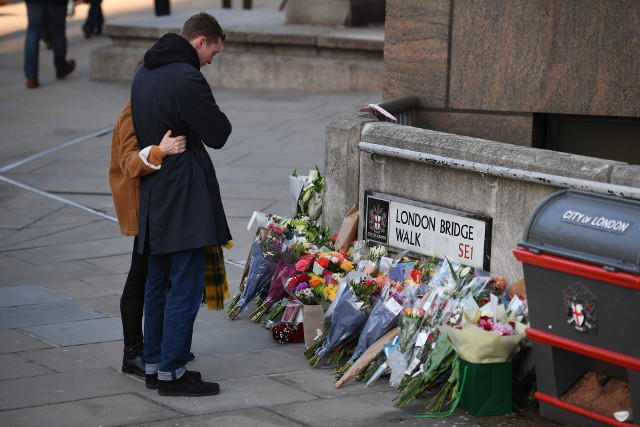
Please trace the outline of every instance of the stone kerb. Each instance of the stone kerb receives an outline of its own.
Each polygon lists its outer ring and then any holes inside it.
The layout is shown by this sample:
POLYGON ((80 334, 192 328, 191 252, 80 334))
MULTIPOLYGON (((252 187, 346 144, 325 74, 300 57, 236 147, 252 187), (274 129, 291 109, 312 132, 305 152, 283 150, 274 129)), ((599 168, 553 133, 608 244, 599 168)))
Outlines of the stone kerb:
MULTIPOLYGON (((381 91, 384 42, 384 28, 350 29, 318 26, 284 25, 284 15, 271 11, 249 12, 217 11, 216 16, 224 25, 227 37, 223 51, 211 65, 201 69, 210 83, 218 88, 247 89, 302 90, 313 92, 342 91, 381 91)), ((144 53, 159 37, 168 32, 178 33, 182 23, 188 16, 184 15, 161 19, 138 19, 113 23, 105 27, 105 32, 111 39, 111 45, 96 49, 91 56, 90 77, 95 80, 130 81, 133 70, 144 53)))
MULTIPOLYGON (((507 176, 495 176, 484 173, 381 155, 374 155, 363 151, 359 151, 359 168, 356 174, 354 168, 329 168, 332 163, 344 164, 351 147, 334 148, 336 141, 341 141, 343 145, 355 143, 353 133, 358 126, 362 127, 361 141, 455 159, 581 180, 596 183, 608 183, 640 188, 640 166, 606 160, 537 149, 369 120, 365 122, 363 116, 352 117, 352 128, 344 121, 349 118, 343 115, 328 132, 325 177, 328 184, 325 196, 344 195, 339 199, 345 212, 356 200, 360 201, 360 219, 364 218, 362 204, 365 190, 372 190, 422 202, 490 217, 494 219, 491 246, 491 272, 505 276, 509 283, 523 277, 521 264, 512 256, 512 251, 523 238, 525 227, 532 211, 546 195, 561 189, 560 184, 542 180, 534 182, 507 176), (348 187, 357 181, 359 190, 357 199, 348 187), (332 187, 343 185, 342 191, 332 187)), ((333 201, 324 199, 327 206, 326 220, 331 224, 338 222, 337 209, 333 201)), ((359 238, 362 238, 362 223, 359 228, 359 238)))

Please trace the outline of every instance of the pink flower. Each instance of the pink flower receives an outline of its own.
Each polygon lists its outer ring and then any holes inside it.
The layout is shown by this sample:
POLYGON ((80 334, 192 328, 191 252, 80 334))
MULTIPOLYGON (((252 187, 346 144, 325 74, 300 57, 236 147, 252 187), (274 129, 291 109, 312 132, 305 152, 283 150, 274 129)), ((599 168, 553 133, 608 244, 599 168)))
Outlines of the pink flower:
POLYGON ((303 255, 295 265, 296 270, 302 272, 307 271, 310 267, 314 257, 313 255, 303 255))

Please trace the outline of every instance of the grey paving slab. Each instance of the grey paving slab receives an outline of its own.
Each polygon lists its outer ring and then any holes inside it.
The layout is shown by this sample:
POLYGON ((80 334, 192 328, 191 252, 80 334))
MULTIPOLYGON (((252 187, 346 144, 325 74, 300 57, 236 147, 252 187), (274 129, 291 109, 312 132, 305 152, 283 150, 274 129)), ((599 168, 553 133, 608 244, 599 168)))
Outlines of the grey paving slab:
POLYGON ((111 426, 136 425, 151 423, 155 425, 164 420, 176 426, 174 419, 179 419, 181 415, 172 410, 153 403, 134 394, 129 393, 116 395, 41 406, 21 409, 4 411, 1 416, 6 420, 10 420, 11 427, 28 427, 49 425, 54 426, 77 427, 98 426, 107 427, 111 426))
MULTIPOLYGON (((322 368, 311 369, 307 363, 307 369, 296 371, 292 371, 273 376, 274 379, 290 386, 304 389, 308 392, 318 397, 325 398, 333 398, 348 395, 368 394, 373 393, 390 391, 392 389, 389 385, 387 380, 380 379, 366 388, 362 382, 352 382, 339 389, 335 389, 335 376, 332 374, 333 370, 332 366, 326 365, 322 368)), ((301 344, 300 353, 304 360, 304 346, 301 344)))
MULTIPOLYGON (((23 183, 47 192, 55 192, 62 188, 66 189, 67 192, 89 192, 98 191, 104 193, 108 191, 108 182, 105 183, 105 178, 98 175, 91 176, 87 175, 82 177, 80 181, 77 176, 59 175, 55 175, 40 173, 36 175, 32 174, 25 174, 11 173, 6 176, 23 183)), ((103 170, 109 170, 106 166, 103 170)))
MULTIPOLYGON (((191 349, 199 355, 194 361, 189 364, 188 369, 192 369, 201 372, 209 378, 216 381, 252 377, 262 375, 269 375, 278 374, 291 371, 305 371, 311 369, 305 361, 295 359, 269 350, 249 350, 241 352, 225 353, 220 353, 212 355, 201 355, 197 350, 200 348, 195 344, 191 349), (239 371, 238 367, 243 367, 239 371)), ((265 330, 266 334, 271 332, 265 330)))
POLYGON ((36 247, 56 245, 70 243, 82 243, 87 241, 89 235, 91 240, 100 240, 113 237, 113 229, 118 226, 111 221, 99 219, 98 217, 94 217, 94 221, 89 223, 84 224, 47 227, 46 229, 42 227, 32 230, 32 238, 24 242, 6 246, 5 251, 27 249, 36 247))
POLYGON ((263 427, 304 427, 304 425, 291 420, 286 417, 275 414, 267 409, 257 408, 242 408, 244 409, 196 416, 191 416, 178 419, 174 419, 153 423, 153 427, 173 427, 177 426, 184 427, 198 427, 212 425, 219 427, 238 427, 242 426, 263 427))
POLYGON ((22 228, 18 230, 14 230, 11 234, 0 236, 0 247, 5 250, 26 248, 32 246, 34 241, 40 240, 43 236, 54 235, 71 227, 70 225, 56 225, 40 227, 35 226, 35 224, 30 224, 29 228, 22 228))
POLYGON ((229 217, 250 217, 253 211, 263 211, 266 207, 271 206, 275 200, 266 198, 264 199, 241 198, 227 197, 224 201, 225 214, 229 217))
POLYGON ((131 263, 131 255, 133 248, 133 239, 131 238, 122 237, 118 239, 117 247, 121 248, 122 252, 116 254, 103 257, 97 257, 87 260, 88 263, 98 266, 112 273, 123 274, 128 273, 131 263))
POLYGON ((13 209, 9 209, 3 206, 4 207, 0 207, 0 222, 4 229, 14 230, 18 230, 28 225, 34 221, 30 218, 28 218, 19 213, 14 211, 13 209))
MULTIPOLYGON (((428 420, 412 418, 411 414, 424 411, 420 404, 401 409, 393 408, 392 399, 398 394, 394 391, 380 392, 365 395, 351 395, 317 401, 298 402, 269 408, 274 412, 282 415, 286 415, 291 419, 310 426, 372 426, 410 426, 443 425, 441 420, 434 421, 430 425, 428 420)), ((459 424, 463 425, 474 425, 472 424, 459 424)))
POLYGON ((83 242, 87 240, 89 235, 91 240, 97 240, 107 238, 112 238, 114 234, 114 230, 119 230, 116 222, 104 219, 93 215, 90 222, 71 224, 60 228, 58 231, 46 230, 42 227, 37 228, 43 233, 41 239, 33 239, 28 243, 33 246, 45 246, 50 245, 53 241, 57 244, 64 243, 72 243, 83 242))
POLYGON ((59 263, 71 261, 115 255, 119 255, 126 252, 131 248, 125 249, 125 241, 118 237, 98 240, 79 243, 61 244, 55 246, 55 249, 50 247, 38 247, 29 249, 9 251, 10 255, 20 259, 27 260, 35 264, 44 264, 59 263))
POLYGON ((31 305, 25 306, 0 308, 0 329, 22 328, 26 330, 30 327, 37 325, 42 325, 46 326, 53 323, 58 323, 98 318, 104 316, 98 313, 80 306, 72 302, 55 302, 51 303, 31 305))
MULTIPOLYGON (((289 404, 296 402, 315 400, 315 397, 301 390, 286 386, 266 376, 219 381, 220 395, 187 399, 173 397, 159 396, 156 391, 146 390, 140 394, 144 397, 185 414, 196 415, 234 410, 253 407, 268 407, 281 404, 289 404)), ((204 380, 212 380, 203 375, 204 380)))
POLYGON ((122 341, 113 341, 91 344, 79 345, 45 349, 20 353, 26 358, 57 372, 67 372, 100 368, 112 367, 119 369, 122 363, 123 349, 123 345, 122 341))
POLYGON ((130 393, 140 391, 145 385, 111 368, 98 369, 77 371, 44 375, 34 377, 10 380, 0 381, 0 410, 24 408, 105 396, 130 393))
POLYGON ((2 354, 0 357, 0 381, 11 379, 23 378, 55 373, 55 371, 37 363, 35 363, 22 355, 12 354, 2 354))
POLYGON ((214 311, 201 307, 194 324, 193 340, 194 344, 194 351, 203 354, 235 353, 258 349, 276 347, 280 344, 275 342, 269 332, 248 319, 249 311, 243 313, 238 320, 230 321, 225 311, 214 311))
POLYGON ((18 330, 13 330, 10 329, 6 330, 0 330, 0 343, 3 343, 0 347, 0 354, 25 352, 42 349, 51 348, 52 345, 18 330))
POLYGON ((70 300, 68 296, 55 292, 45 287, 38 285, 22 285, 20 286, 8 287, 0 288, 0 307, 9 307, 27 305, 70 300))
POLYGON ((111 275, 92 278, 73 279, 63 278, 65 279, 56 278, 46 279, 46 287, 68 296, 73 299, 79 299, 121 294, 124 283, 124 278, 120 275, 111 275), (113 289, 103 285, 104 284, 111 284, 113 289))
POLYGON ((23 327, 22 329, 35 336, 60 346, 67 346, 108 341, 113 341, 122 339, 122 328, 120 318, 100 317, 104 315, 94 311, 90 311, 99 318, 67 322, 44 324, 37 326, 33 326, 23 327))
MULTIPOLYGON (((0 286, 13 286, 19 284, 31 284, 36 281, 45 287, 49 281, 65 280, 75 280, 76 278, 100 276, 113 274, 113 271, 107 270, 93 264, 88 263, 83 260, 77 261, 63 262, 52 264, 29 264, 30 258, 25 261, 8 254, 0 255, 0 267, 4 264, 12 266, 10 268, 4 268, 0 277, 0 286)), ((47 256, 46 252, 43 256, 47 256)))
MULTIPOLYGON (((32 226, 36 228, 59 225, 67 225, 78 226, 82 224, 87 224, 95 222, 98 220, 96 216, 80 209, 59 203, 59 202, 46 197, 47 203, 42 203, 43 196, 39 196, 40 201, 40 205, 54 205, 56 209, 40 209, 33 225, 32 226)), ((28 207, 25 207, 26 210, 32 210, 28 207)))
MULTIPOLYGON (((97 288, 101 288, 102 292, 99 294, 95 294, 95 296, 100 295, 117 294, 121 296, 127 276, 128 275, 124 272, 120 274, 110 274, 101 276, 89 277, 84 277, 81 281, 88 283, 97 288)), ((126 270, 128 271, 130 256, 127 261, 123 261, 122 265, 127 265, 126 270)))
POLYGON ((74 299, 76 302, 81 305, 109 317, 120 317, 120 294, 112 294, 112 295, 92 297, 74 299))

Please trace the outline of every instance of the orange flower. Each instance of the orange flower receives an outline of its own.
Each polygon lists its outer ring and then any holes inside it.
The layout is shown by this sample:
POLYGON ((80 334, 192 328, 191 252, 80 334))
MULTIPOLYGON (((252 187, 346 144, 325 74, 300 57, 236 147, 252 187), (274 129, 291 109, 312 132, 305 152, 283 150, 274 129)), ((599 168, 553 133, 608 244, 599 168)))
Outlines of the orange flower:
POLYGON ((312 276, 309 282, 310 287, 315 287, 324 283, 324 279, 322 277, 316 276, 312 276))

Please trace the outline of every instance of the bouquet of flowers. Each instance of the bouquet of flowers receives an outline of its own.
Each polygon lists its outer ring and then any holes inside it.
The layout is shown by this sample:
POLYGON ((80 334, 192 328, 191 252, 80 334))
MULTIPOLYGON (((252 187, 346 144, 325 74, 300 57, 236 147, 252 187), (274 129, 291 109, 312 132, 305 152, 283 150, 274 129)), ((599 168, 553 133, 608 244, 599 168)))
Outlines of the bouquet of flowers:
POLYGON ((285 219, 282 223, 289 238, 297 237, 299 240, 303 240, 317 247, 322 247, 330 244, 331 240, 330 232, 328 227, 323 227, 316 221, 307 216, 302 215, 287 219, 285 219))
POLYGON ((364 263, 363 270, 364 273, 376 277, 380 272, 382 259, 387 256, 388 253, 385 247, 381 245, 377 245, 369 250, 369 252, 367 256, 368 262, 364 263))
POLYGON ((324 293, 324 277, 313 274, 304 273, 300 273, 286 280, 284 287, 289 294, 305 305, 317 305, 321 304, 324 293))
MULTIPOLYGON (((319 169, 317 168, 310 170, 309 174, 306 179, 300 192, 298 197, 297 204, 296 215, 308 216, 312 220, 318 220, 322 212, 322 194, 324 186, 324 179, 321 175, 319 169)), ((296 171, 294 171, 291 176, 293 177, 297 177, 296 171)))
MULTIPOLYGON (((296 263, 305 252, 311 249, 311 244, 304 238, 294 236, 284 251, 275 269, 265 298, 250 315, 250 318, 257 323, 267 314, 274 304, 283 300, 288 294, 284 286, 289 279, 297 274, 296 263)), ((285 309, 285 305, 279 304, 272 314, 271 312, 266 320, 274 320, 280 316, 285 309)))
POLYGON ((338 291, 334 300, 325 314, 324 323, 325 327, 322 336, 304 353, 309 361, 310 366, 315 367, 324 356, 358 336, 366 321, 367 315, 359 309, 353 292, 348 285, 348 279, 342 279, 338 291))
POLYGON ((304 338, 302 319, 302 313, 300 309, 302 306, 299 301, 292 298, 289 298, 284 311, 282 315, 282 319, 271 327, 272 335, 274 339, 280 343, 296 343, 303 342, 304 338))
POLYGON ((251 259, 246 281, 243 289, 240 298, 235 298, 229 306, 227 311, 230 319, 234 320, 242 310, 246 310, 249 302, 257 297, 270 283, 279 258, 282 254, 278 250, 282 248, 281 242, 274 236, 271 235, 264 239, 258 238, 252 243, 251 252, 251 259))
POLYGON ((426 312, 423 308, 415 307, 408 307, 403 310, 399 321, 400 331, 397 344, 387 358, 387 363, 391 371, 390 385, 398 387, 405 373, 418 333, 426 316, 426 312))
MULTIPOLYGON (((395 406, 400 407, 415 400, 425 390, 440 386, 440 390, 426 406, 430 414, 439 413, 446 401, 453 402, 457 392, 458 376, 457 366, 458 354, 454 350, 448 332, 445 336, 443 331, 458 330, 468 323, 481 323, 483 327, 491 323, 486 319, 482 320, 483 316, 493 313, 498 313, 495 319, 502 318, 507 314, 516 320, 523 319, 527 307, 521 300, 515 301, 506 308, 501 308, 498 302, 505 287, 502 278, 489 276, 476 276, 469 274, 469 269, 446 260, 445 265, 449 267, 448 272, 442 267, 432 282, 434 286, 424 306, 428 314, 423 333, 427 334, 425 344, 415 352, 417 369, 415 373, 409 372, 400 388, 401 393, 396 399, 395 406)), ((509 329, 505 325, 501 324, 498 328, 509 329)), ((481 345, 480 342, 473 342, 472 346, 481 345)))
POLYGON ((406 298, 402 294, 402 282, 387 282, 383 290, 381 297, 375 304, 360 334, 352 355, 345 365, 335 371, 340 377, 351 368, 356 360, 375 342, 393 328, 397 326, 399 317, 406 298))
POLYGON ((388 283, 388 279, 384 274, 375 278, 362 275, 362 276, 349 280, 349 284, 357 300, 361 310, 368 314, 370 314, 374 306, 381 297, 383 288, 388 283))

